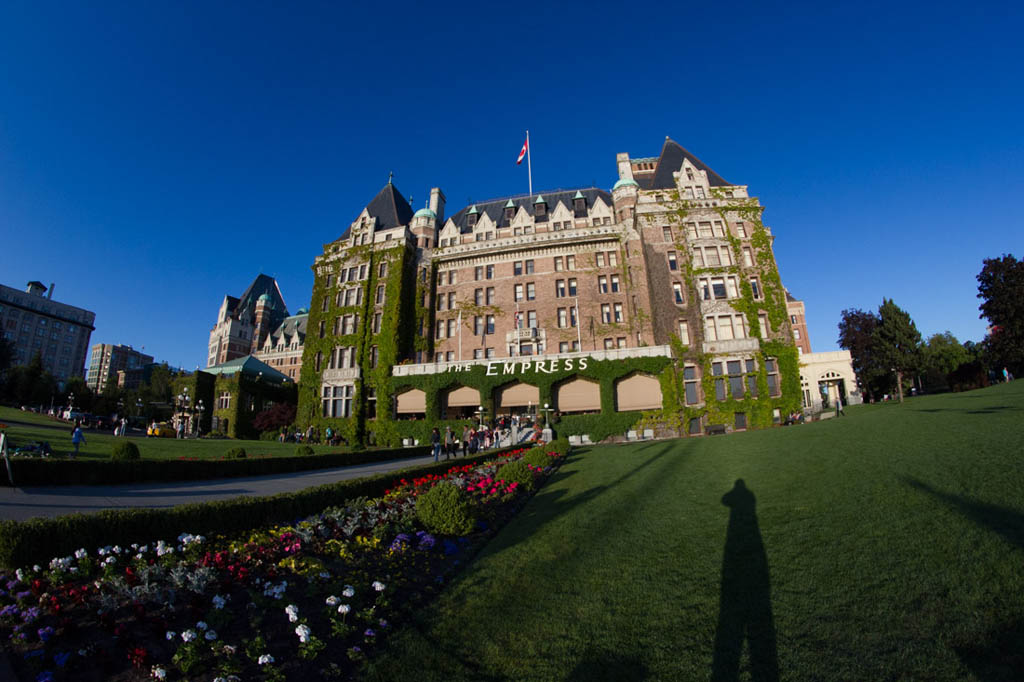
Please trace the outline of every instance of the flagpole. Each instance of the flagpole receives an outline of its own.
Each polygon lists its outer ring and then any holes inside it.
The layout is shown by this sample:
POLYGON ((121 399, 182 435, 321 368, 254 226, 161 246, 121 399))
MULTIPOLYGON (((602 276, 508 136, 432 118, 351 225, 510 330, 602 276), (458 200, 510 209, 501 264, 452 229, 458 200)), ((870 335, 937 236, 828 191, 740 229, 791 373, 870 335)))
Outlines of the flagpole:
POLYGON ((528 171, 529 193, 532 198, 532 174, 531 155, 531 151, 529 141, 529 132, 527 129, 526 134, 527 160, 528 160, 528 171))

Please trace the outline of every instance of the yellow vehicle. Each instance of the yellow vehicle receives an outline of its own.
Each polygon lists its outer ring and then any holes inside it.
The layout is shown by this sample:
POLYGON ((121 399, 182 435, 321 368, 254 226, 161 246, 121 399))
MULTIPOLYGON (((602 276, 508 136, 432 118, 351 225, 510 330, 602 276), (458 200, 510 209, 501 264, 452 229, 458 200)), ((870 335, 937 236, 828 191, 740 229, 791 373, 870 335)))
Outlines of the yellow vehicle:
POLYGON ((176 437, 176 433, 174 427, 170 424, 166 422, 152 425, 147 428, 147 437, 167 437, 172 438, 176 437))

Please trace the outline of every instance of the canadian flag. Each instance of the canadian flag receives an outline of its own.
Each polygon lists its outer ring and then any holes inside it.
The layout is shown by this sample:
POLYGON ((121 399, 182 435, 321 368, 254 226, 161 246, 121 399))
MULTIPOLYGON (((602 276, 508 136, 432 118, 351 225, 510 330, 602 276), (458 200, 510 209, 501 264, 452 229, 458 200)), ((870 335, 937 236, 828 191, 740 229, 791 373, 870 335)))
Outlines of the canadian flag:
POLYGON ((516 162, 517 165, 521 164, 521 162, 527 153, 528 149, 528 137, 523 145, 516 162))

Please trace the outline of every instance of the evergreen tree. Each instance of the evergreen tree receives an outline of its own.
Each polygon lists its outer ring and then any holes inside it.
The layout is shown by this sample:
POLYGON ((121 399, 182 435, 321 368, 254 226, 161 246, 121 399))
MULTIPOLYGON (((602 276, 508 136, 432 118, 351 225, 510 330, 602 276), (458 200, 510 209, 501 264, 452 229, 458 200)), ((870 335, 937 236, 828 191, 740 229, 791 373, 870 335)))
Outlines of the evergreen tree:
POLYGON ((881 367, 873 351, 873 333, 879 322, 878 314, 858 309, 842 310, 839 326, 839 346, 850 351, 852 364, 861 392, 870 400, 880 397, 887 389, 890 376, 887 368, 881 367))
POLYGON ((949 376, 960 367, 970 362, 971 358, 968 352, 950 332, 932 335, 921 349, 921 371, 925 385, 929 391, 938 390, 948 390, 950 385, 949 376))
POLYGON ((976 276, 979 283, 977 296, 983 300, 980 306, 981 317, 988 319, 991 329, 985 341, 985 346, 996 369, 1006 366, 1017 375, 1024 369, 1024 261, 1018 261, 1012 254, 1004 255, 1000 258, 983 260, 983 270, 976 276))
POLYGON ((905 373, 912 372, 919 368, 921 336, 909 314, 898 306, 890 299, 883 298, 883 302, 879 309, 879 321, 872 334, 872 353, 881 367, 890 369, 895 373, 899 400, 903 402, 903 377, 905 373))

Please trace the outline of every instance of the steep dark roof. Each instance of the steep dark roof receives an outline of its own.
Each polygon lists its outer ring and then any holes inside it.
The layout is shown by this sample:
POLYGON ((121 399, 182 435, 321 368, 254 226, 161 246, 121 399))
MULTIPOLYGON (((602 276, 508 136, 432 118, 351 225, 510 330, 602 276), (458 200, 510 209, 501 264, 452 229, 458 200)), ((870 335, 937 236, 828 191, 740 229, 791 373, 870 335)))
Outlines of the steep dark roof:
POLYGON ((275 346, 279 343, 290 344, 292 340, 297 340, 300 345, 304 344, 309 314, 307 313, 287 317, 270 335, 271 345, 275 346))
POLYGON ((378 219, 376 230, 385 230, 409 224, 413 216, 413 211, 406 200, 390 181, 370 202, 366 208, 369 214, 378 219))
POLYGON ((241 319, 252 319, 259 297, 264 294, 268 295, 270 302, 268 306, 270 310, 270 320, 271 328, 278 326, 288 315, 287 308, 275 279, 264 274, 259 274, 242 295, 234 307, 235 314, 241 319))
POLYGON ((228 295, 226 296, 227 302, 227 313, 232 314, 236 309, 238 305, 239 299, 232 296, 228 295))
POLYGON ((648 176, 638 175, 635 179, 642 189, 675 189, 677 185, 672 173, 680 171, 684 158, 689 160, 693 165, 699 169, 707 172, 710 186, 732 186, 694 155, 670 138, 666 138, 662 151, 653 174, 648 176))
POLYGON ((461 233, 471 232, 467 219, 468 212, 474 207, 480 215, 486 214, 497 226, 507 226, 508 222, 504 218, 504 209, 509 202, 515 205, 517 214, 521 206, 530 215, 535 216, 534 203, 539 196, 543 196, 549 216, 554 210, 560 201, 571 211, 573 207, 573 198, 577 192, 581 193, 586 200, 588 209, 592 207, 599 196, 608 207, 613 207, 613 201, 611 195, 606 191, 594 188, 573 189, 545 192, 529 195, 522 195, 495 199, 465 207, 451 217, 461 233))

